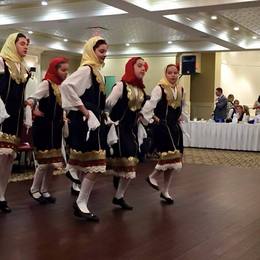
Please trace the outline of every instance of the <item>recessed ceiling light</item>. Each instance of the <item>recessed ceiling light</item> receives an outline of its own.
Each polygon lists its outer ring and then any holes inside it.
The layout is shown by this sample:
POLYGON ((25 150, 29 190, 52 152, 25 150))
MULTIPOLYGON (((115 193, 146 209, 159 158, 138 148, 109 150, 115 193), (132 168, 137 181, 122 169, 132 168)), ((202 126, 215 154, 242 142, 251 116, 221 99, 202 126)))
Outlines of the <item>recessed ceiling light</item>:
POLYGON ((28 33, 29 34, 33 34, 33 31, 29 30, 28 33))
POLYGON ((172 41, 168 41, 168 44, 172 44, 173 42, 172 41))
POLYGON ((233 30, 238 31, 239 31, 240 28, 237 26, 236 25, 233 29, 233 30))
POLYGON ((62 40, 65 42, 68 42, 68 39, 66 38, 62 40))
POLYGON ((128 43, 124 44, 128 47, 130 46, 130 43, 128 43))
POLYGON ((213 20, 217 20, 219 18, 215 15, 212 15, 211 18, 213 20))
POLYGON ((216 32, 217 30, 215 28, 211 27, 211 30, 216 32))
POLYGON ((48 4, 48 2, 46 1, 41 1, 41 5, 43 6, 47 6, 48 4))
POLYGON ((257 38, 258 37, 254 35, 253 37, 252 35, 252 39, 256 40, 257 38))

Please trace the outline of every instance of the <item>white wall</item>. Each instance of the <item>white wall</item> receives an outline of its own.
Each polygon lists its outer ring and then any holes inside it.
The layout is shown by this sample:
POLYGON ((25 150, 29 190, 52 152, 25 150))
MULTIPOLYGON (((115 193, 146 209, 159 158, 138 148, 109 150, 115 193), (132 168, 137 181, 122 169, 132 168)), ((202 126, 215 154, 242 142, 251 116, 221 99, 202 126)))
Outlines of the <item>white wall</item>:
POLYGON ((231 93, 234 94, 235 98, 239 100, 242 105, 247 105, 251 108, 260 94, 260 51, 248 51, 246 52, 225 52, 221 53, 221 60, 220 85, 223 89, 226 96, 231 93))

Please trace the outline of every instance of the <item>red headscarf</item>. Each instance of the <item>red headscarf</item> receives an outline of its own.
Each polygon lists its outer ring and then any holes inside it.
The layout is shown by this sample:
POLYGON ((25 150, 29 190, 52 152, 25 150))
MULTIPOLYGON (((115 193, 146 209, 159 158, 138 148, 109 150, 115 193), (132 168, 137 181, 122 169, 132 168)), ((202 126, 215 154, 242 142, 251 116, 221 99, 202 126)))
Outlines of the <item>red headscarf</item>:
MULTIPOLYGON (((125 66, 125 73, 122 78, 122 80, 134 86, 136 86, 140 88, 145 88, 144 84, 142 79, 138 79, 135 75, 134 70, 134 65, 137 61, 139 59, 143 59, 140 57, 134 57, 129 60, 128 61, 125 66)), ((148 68, 148 64, 146 63, 145 63, 145 70, 146 72, 148 68)))
POLYGON ((58 76, 57 69, 57 65, 61 64, 62 63, 68 63, 68 59, 64 57, 58 57, 54 58, 50 61, 48 69, 44 77, 44 80, 49 80, 53 82, 58 85, 60 85, 62 83, 62 79, 58 76))

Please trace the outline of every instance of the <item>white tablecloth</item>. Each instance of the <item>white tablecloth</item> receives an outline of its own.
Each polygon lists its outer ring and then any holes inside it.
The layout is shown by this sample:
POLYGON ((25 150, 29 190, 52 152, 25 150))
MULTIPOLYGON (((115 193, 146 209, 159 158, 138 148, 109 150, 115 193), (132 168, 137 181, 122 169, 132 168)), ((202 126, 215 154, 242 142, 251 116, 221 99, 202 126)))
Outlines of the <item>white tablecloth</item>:
POLYGON ((223 149, 238 150, 256 151, 260 151, 260 124, 244 124, 220 123, 201 121, 190 121, 182 125, 183 129, 186 134, 184 134, 184 146, 188 147, 211 148, 223 149))

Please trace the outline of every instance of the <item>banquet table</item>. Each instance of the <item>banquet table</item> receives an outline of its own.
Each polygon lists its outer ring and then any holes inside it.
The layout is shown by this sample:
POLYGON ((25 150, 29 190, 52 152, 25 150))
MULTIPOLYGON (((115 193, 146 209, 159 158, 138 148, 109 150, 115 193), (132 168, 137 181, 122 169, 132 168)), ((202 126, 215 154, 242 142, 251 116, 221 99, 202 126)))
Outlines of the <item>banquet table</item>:
POLYGON ((184 131, 184 146, 187 147, 210 148, 236 150, 256 151, 260 151, 260 124, 254 124, 240 123, 236 124, 230 123, 218 123, 206 121, 192 121, 181 124, 184 131))

